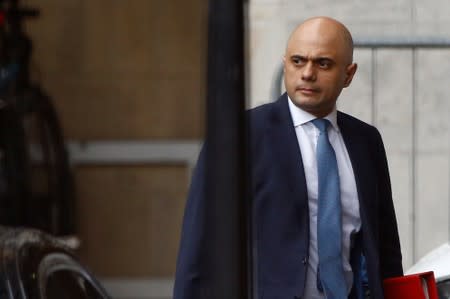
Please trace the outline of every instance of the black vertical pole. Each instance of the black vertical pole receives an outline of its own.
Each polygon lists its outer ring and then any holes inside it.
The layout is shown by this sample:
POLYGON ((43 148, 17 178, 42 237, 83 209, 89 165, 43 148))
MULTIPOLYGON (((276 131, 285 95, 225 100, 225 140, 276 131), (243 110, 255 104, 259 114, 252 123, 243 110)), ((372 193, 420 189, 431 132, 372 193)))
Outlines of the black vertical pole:
POLYGON ((204 298, 225 299, 243 299, 249 297, 249 262, 247 245, 248 235, 248 215, 247 200, 244 195, 246 178, 245 169, 244 112, 245 107, 244 74, 244 5, 242 0, 209 0, 208 49, 207 129, 206 136, 206 185, 208 226, 206 230, 207 249, 206 264, 210 274, 211 288, 204 292, 204 298))

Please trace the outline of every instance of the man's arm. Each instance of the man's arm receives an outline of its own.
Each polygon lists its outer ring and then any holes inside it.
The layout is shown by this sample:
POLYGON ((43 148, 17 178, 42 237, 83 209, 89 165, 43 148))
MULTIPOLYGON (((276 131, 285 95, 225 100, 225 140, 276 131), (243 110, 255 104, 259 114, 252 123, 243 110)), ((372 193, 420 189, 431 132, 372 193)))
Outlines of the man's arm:
POLYGON ((177 261, 173 299, 195 299, 202 298, 201 291, 201 285, 202 281, 201 272, 201 257, 204 253, 202 251, 203 246, 201 246, 204 234, 205 220, 205 152, 204 147, 201 152, 195 169, 192 177, 191 184, 186 204, 184 215, 180 244, 177 261))
POLYGON ((378 222, 380 226, 379 234, 380 240, 380 245, 379 252, 381 276, 383 279, 389 277, 399 276, 403 275, 402 258, 397 224, 392 196, 391 183, 385 149, 380 135, 378 131, 376 131, 376 148, 378 160, 376 164, 377 169, 379 198, 380 202, 379 218, 378 222))

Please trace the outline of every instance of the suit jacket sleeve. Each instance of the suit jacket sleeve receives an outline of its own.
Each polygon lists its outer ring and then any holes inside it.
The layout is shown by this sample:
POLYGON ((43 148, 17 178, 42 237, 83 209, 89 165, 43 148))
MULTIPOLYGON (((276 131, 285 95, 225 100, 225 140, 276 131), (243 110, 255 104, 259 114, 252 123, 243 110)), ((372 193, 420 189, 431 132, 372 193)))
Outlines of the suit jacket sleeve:
POLYGON ((173 299, 193 299, 205 297, 201 294, 201 283, 202 285, 200 257, 204 254, 201 244, 204 234, 205 222, 204 212, 205 190, 204 186, 205 166, 205 151, 203 147, 191 180, 191 184, 186 204, 184 215, 180 244, 177 261, 173 299))
POLYGON ((379 229, 380 245, 379 252, 381 276, 384 279, 390 277, 399 276, 403 275, 402 260, 397 224, 393 202, 390 179, 387 160, 384 146, 378 130, 376 130, 376 143, 375 148, 377 152, 376 155, 379 159, 376 164, 377 169, 378 185, 377 191, 379 192, 380 200, 379 220, 380 230, 379 229))

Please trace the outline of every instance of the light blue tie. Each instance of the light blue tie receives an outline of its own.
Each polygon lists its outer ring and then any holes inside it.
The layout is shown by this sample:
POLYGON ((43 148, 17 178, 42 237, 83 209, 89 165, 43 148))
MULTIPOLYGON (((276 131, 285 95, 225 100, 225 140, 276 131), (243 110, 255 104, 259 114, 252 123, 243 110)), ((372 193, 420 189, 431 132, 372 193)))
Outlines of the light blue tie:
POLYGON ((340 186, 336 155, 329 141, 327 129, 330 123, 327 119, 316 119, 311 122, 319 129, 320 133, 317 144, 318 185, 318 211, 317 230, 319 263, 318 268, 318 289, 324 292, 327 299, 347 299, 347 292, 342 261, 342 220, 340 194, 340 186))

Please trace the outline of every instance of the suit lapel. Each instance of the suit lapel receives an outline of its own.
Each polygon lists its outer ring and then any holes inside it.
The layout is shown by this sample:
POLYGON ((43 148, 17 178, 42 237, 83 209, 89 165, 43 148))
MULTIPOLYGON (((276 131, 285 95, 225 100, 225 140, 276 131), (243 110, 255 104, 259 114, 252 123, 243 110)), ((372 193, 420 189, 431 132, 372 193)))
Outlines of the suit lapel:
MULTIPOLYGON (((286 185, 289 189, 299 205, 299 208, 306 208, 308 199, 307 194, 306 180, 301 153, 288 105, 288 99, 285 93, 274 105, 269 118, 268 136, 268 140, 272 143, 274 163, 278 162, 280 168, 285 178, 286 185)), ((360 207, 361 218, 364 223, 368 218, 366 212, 371 210, 371 204, 375 202, 370 199, 374 196, 373 181, 373 165, 371 159, 369 146, 367 142, 367 136, 364 136, 342 113, 338 112, 337 119, 350 159, 355 177, 360 207)))
POLYGON ((374 184, 373 169, 370 152, 370 147, 367 141, 367 136, 364 136, 358 129, 351 125, 346 117, 342 113, 338 112, 338 124, 344 140, 350 159, 354 173, 360 207, 361 218, 363 222, 367 220, 367 216, 366 211, 370 211, 370 204, 375 202, 370 199, 374 196, 373 188, 374 184))
POLYGON ((305 203, 307 206, 307 192, 305 174, 300 149, 299 147, 295 130, 292 120, 288 105, 288 99, 286 94, 283 94, 275 104, 270 119, 269 139, 273 144, 274 154, 273 159, 278 161, 282 174, 285 175, 285 180, 289 189, 292 193, 297 203, 301 204, 303 209, 305 203))
MULTIPOLYGON (((288 99, 285 93, 274 105, 269 121, 269 142, 273 142, 273 159, 277 160, 282 171, 285 176, 287 185, 296 198, 302 201, 301 204, 307 204, 307 194, 306 181, 301 153, 288 105, 288 99)), ((337 119, 352 165, 357 187, 358 197, 361 208, 361 213, 368 210, 373 195, 373 165, 371 159, 369 146, 367 142, 367 136, 364 136, 358 129, 351 125, 348 119, 342 113, 338 112, 337 119)), ((364 219, 366 215, 360 215, 364 219)))

